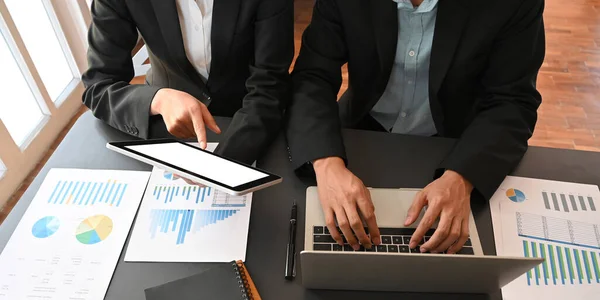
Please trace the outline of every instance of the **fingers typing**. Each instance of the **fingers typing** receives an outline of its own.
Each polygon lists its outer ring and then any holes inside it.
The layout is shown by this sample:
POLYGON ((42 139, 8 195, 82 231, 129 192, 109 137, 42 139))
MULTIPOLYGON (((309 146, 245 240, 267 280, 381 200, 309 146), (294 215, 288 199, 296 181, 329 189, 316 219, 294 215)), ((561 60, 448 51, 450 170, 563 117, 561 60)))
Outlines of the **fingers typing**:
MULTIPOLYGON (((356 206, 346 205, 344 209, 353 232, 363 246, 369 248, 371 247, 371 243, 370 239, 366 233, 361 219, 358 213, 356 206)), ((353 247, 356 246, 352 244, 353 247)))
POLYGON ((468 239, 469 237, 469 224, 468 219, 464 219, 462 222, 461 229, 461 234, 458 240, 448 249, 447 253, 453 254, 459 251, 463 246, 468 239))
MULTIPOLYGON (((421 252, 426 252, 437 248, 447 237, 449 235, 452 224, 452 219, 446 215, 442 215, 438 226, 431 238, 425 243, 421 247, 421 252)), ((435 220, 439 214, 439 211, 434 214, 432 209, 428 209, 428 211, 422 221, 417 231, 419 231, 420 226, 425 225, 422 229, 424 234, 429 228, 431 228, 435 220), (430 211, 432 212, 430 216, 426 216, 430 211), (427 224, 424 224, 424 221, 427 221, 427 224)), ((413 236, 413 241, 415 238, 416 232, 413 236)), ((424 237, 421 233, 420 238, 424 237)), ((411 242, 412 245, 412 239, 411 242)))
POLYGON ((438 246, 434 248, 431 252, 438 253, 444 252, 445 251, 456 242, 457 242, 461 235, 462 220, 457 217, 455 217, 451 222, 451 226, 447 236, 446 237, 442 242, 440 242, 438 246))
POLYGON ((350 226, 350 223, 346 214, 346 213, 342 207, 340 207, 334 211, 337 219, 337 222, 349 245, 350 244, 356 251, 360 246, 358 242, 358 241, 354 235, 352 230, 350 226))
MULTIPOLYGON (((432 227, 440 212, 439 208, 435 207, 429 207, 426 211, 423 217, 411 239, 409 246, 411 248, 416 248, 420 241, 422 241, 425 234, 432 227)), ((423 245, 425 247, 427 243, 423 245)), ((437 234, 437 229, 436 232, 437 234)))
POLYGON ((325 213, 326 225, 332 237, 338 244, 343 246, 343 240, 340 234, 337 229, 335 219, 335 215, 333 209, 329 208, 327 208, 326 210, 325 208, 325 213))

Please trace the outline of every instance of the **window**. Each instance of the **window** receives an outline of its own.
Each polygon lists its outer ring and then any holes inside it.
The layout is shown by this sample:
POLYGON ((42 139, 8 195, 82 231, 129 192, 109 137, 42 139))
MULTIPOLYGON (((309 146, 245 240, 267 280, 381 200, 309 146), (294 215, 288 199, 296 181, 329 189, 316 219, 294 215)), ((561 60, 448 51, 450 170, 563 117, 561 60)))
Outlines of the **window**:
POLYGON ((0 0, 0 200, 0 208, 4 204, 39 161, 64 127, 82 107, 81 96, 84 90, 78 75, 88 67, 84 54, 87 50, 86 33, 90 19, 89 8, 85 0, 63 1, 41 0, 30 1, 16 0, 0 0))
POLYGON ((8 45, 6 37, 3 37, 0 41, 0 63, 3 67, 0 70, 0 82, 4 83, 0 89, 0 118, 8 130, 9 134, 17 145, 23 145, 31 134, 42 121, 44 116, 36 99, 8 45))
POLYGON ((52 22, 50 16, 52 12, 50 5, 46 4, 51 9, 47 11, 43 1, 4 0, 7 6, 9 12, 14 22, 30 56, 52 101, 63 100, 60 96, 75 78, 78 75, 68 49, 64 49, 60 44, 66 44, 65 40, 61 33, 57 33, 58 22, 52 22))

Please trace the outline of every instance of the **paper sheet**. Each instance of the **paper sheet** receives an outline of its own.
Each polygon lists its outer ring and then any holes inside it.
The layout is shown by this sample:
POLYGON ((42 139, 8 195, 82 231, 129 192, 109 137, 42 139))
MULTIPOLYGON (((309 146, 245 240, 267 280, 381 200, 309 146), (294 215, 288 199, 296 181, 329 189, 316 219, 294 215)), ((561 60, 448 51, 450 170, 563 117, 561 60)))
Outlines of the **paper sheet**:
MULTIPOLYGON (((228 262, 234 260, 245 260, 251 206, 252 194, 241 196, 232 196, 209 187, 200 187, 188 184, 181 179, 176 179, 171 174, 160 169, 154 168, 143 200, 125 256, 125 261, 168 262, 228 262)), ((211 151, 216 148, 216 144, 209 143, 207 149, 211 151)))
POLYGON ((51 169, 0 256, 0 299, 53 299, 102 300, 105 295, 143 194, 150 172, 68 169, 51 169))
POLYGON ((595 299, 600 293, 600 192, 597 186, 553 181, 514 177, 508 176, 490 201, 494 231, 498 255, 513 256, 542 257, 546 259, 544 263, 523 275, 502 289, 504 299, 595 299))

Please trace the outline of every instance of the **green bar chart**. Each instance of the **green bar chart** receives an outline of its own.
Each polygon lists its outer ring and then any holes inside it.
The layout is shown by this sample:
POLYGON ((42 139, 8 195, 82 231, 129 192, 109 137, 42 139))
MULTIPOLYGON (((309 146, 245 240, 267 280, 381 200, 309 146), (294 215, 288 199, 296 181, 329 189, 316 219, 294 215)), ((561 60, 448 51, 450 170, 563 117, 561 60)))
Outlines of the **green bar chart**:
POLYGON ((600 284, 600 252, 596 251, 585 250, 553 244, 535 241, 523 240, 522 244, 524 257, 528 257, 545 258, 544 262, 526 273, 527 286, 535 285, 539 286, 548 285, 585 285, 600 284))

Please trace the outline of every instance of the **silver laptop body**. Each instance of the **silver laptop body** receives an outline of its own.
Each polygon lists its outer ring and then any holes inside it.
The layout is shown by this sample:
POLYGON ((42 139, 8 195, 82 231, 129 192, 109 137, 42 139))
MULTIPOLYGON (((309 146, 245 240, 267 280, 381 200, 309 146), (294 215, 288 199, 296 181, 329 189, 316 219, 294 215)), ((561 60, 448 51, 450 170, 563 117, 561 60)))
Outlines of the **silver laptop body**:
MULTIPOLYGON (((406 239, 394 235, 391 243, 380 249, 387 252, 352 251, 345 249, 329 250, 312 250, 328 248, 320 241, 328 234, 316 187, 308 187, 306 196, 305 250, 301 252, 300 259, 303 286, 307 288, 318 289, 424 292, 481 293, 495 292, 544 260, 536 258, 484 256, 474 220, 471 214, 469 223, 470 235, 470 245, 461 250, 464 254, 437 254, 403 253, 397 250, 400 246, 406 251, 406 239)), ((413 189, 370 189, 379 228, 388 228, 388 232, 393 229, 402 228, 408 210, 414 197, 419 190, 413 189)), ((416 223, 411 227, 415 229, 423 215, 424 210, 416 223)), ((397 229, 406 231, 409 229, 397 229)))

